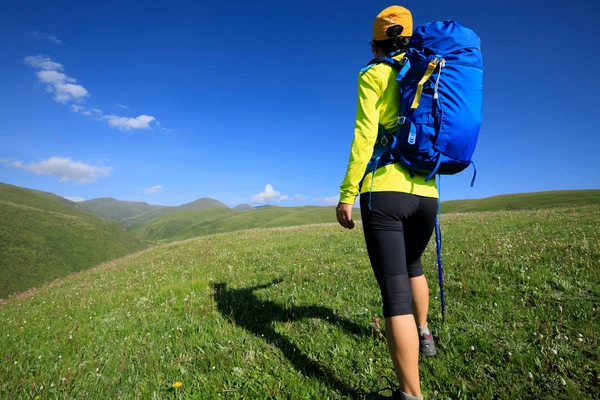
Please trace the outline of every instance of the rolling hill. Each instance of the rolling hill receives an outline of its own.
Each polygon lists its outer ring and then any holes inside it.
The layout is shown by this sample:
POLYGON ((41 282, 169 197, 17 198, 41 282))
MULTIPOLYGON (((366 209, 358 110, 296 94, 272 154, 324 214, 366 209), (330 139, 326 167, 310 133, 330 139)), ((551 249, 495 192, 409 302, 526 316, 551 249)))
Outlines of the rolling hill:
POLYGON ((52 193, 38 190, 30 189, 26 189, 31 191, 36 194, 51 200, 55 201, 72 208, 78 209, 85 212, 87 209, 76 202, 74 202, 63 197, 52 193))
MULTIPOLYGON (((148 223, 131 229, 131 233, 141 240, 156 242, 166 242, 185 239, 212 234, 255 228, 278 227, 330 222, 336 222, 335 209, 332 207, 303 206, 305 207, 266 207, 243 211, 237 211, 229 209, 208 209, 196 211, 182 211, 170 213, 148 223)), ((354 215, 355 219, 360 220, 360 211, 356 209, 354 215)))
POLYGON ((211 209, 220 208, 229 209, 229 207, 223 203, 217 200, 210 198, 201 198, 195 201, 171 208, 175 211, 196 210, 211 209))
POLYGON ((143 224, 169 213, 180 211, 193 210, 199 210, 213 208, 223 208, 230 209, 225 204, 217 200, 209 198, 203 198, 178 206, 168 206, 152 205, 142 202, 134 202, 117 200, 113 198, 101 198, 86 201, 81 203, 89 212, 95 215, 115 220, 120 222, 126 226, 133 226, 143 224))
POLYGON ((120 221, 124 219, 152 211, 164 209, 164 206, 157 206, 142 202, 123 201, 112 198, 98 198, 78 203, 91 213, 98 216, 115 220, 120 221))
POLYGON ((488 211, 527 210, 552 208, 573 207, 589 205, 600 205, 600 190, 593 189, 591 190, 572 190, 552 191, 525 193, 502 195, 479 199, 448 201, 442 201, 441 208, 442 213, 456 213, 488 211))
POLYGON ((66 275, 73 272, 79 271, 142 249, 143 245, 132 236, 125 232, 116 223, 93 216, 76 208, 76 204, 70 205, 57 196, 5 184, 0 184, 0 298, 5 298, 9 295, 66 275))

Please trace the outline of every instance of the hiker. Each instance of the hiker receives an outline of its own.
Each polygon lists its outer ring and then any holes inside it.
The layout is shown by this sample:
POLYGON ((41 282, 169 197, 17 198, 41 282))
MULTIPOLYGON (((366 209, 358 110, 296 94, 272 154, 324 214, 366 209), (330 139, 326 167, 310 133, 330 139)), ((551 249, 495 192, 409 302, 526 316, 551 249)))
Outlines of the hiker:
MULTIPOLYGON (((400 103, 399 83, 395 80, 398 72, 387 63, 375 63, 361 70, 358 85, 358 100, 354 136, 346 174, 340 188, 340 201, 336 210, 338 222, 345 228, 353 229, 352 210, 360 186, 360 203, 364 234, 370 262, 381 291, 387 343, 400 386, 392 395, 393 399, 422 399, 418 366, 419 353, 424 356, 436 356, 436 351, 432 335, 427 325, 429 295, 427 283, 421 263, 421 257, 432 235, 438 206, 438 190, 434 179, 425 182, 425 175, 411 173, 399 163, 391 163, 378 168, 374 174, 364 174, 378 137, 379 123, 390 132, 397 126, 400 103)), ((385 9, 376 17, 373 29, 372 52, 376 58, 390 57, 401 61, 412 35, 413 23, 410 11, 400 6, 393 6, 385 9)), ((373 392, 368 399, 384 399, 389 398, 373 392)))

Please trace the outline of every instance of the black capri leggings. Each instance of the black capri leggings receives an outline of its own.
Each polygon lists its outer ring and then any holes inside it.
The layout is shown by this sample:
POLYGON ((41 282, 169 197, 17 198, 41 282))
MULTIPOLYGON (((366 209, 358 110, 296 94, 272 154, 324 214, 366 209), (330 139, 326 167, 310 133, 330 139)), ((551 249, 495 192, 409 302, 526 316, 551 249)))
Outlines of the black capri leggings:
POLYGON ((364 234, 370 260, 375 276, 380 287, 383 305, 383 314, 385 318, 401 315, 412 314, 412 294, 410 282, 410 278, 418 277, 424 274, 421 262, 421 257, 431 237, 434 228, 437 209, 437 199, 425 197, 399 192, 372 192, 371 210, 368 209, 369 193, 361 194, 360 200, 364 234))

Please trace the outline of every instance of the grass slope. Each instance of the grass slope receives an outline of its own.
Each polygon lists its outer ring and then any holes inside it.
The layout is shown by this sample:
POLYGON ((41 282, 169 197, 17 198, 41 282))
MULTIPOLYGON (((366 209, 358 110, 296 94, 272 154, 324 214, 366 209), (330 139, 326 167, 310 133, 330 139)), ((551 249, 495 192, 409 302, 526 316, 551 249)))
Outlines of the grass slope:
POLYGON ((564 190, 562 191, 552 191, 514 194, 494 196, 488 198, 468 200, 443 201, 441 205, 442 213, 463 212, 494 211, 513 210, 527 210, 562 207, 572 207, 590 205, 600 205, 600 190, 564 190))
POLYGON ((83 211, 86 211, 84 207, 80 206, 77 202, 74 202, 63 197, 52 193, 36 190, 28 189, 30 190, 36 194, 46 198, 60 203, 64 205, 66 205, 72 208, 79 209, 83 211))
POLYGON ((113 219, 118 221, 141 214, 157 210, 165 209, 167 207, 161 206, 156 206, 141 202, 122 201, 112 198, 99 198, 97 199, 88 200, 80 203, 86 210, 95 215, 105 218, 113 219))
POLYGON ((0 184, 0 298, 5 298, 10 294, 28 289, 34 286, 133 252, 143 248, 141 243, 112 222, 98 218, 57 201, 48 195, 10 185, 0 184))
POLYGON ((175 207, 173 207, 175 211, 194 210, 211 209, 220 208, 229 209, 229 207, 223 203, 217 200, 210 198, 202 198, 189 203, 188 203, 175 207))
POLYGON ((195 211, 209 209, 224 209, 229 210, 228 206, 221 202, 210 198, 202 198, 192 202, 175 207, 164 207, 126 218, 120 221, 122 224, 132 229, 148 223, 168 214, 183 211, 195 211))
MULTIPOLYGON (((132 233, 141 240, 157 242, 165 242, 185 239, 217 233, 222 233, 253 228, 290 226, 330 222, 336 221, 334 207, 324 207, 306 206, 304 207, 267 207, 241 211, 236 211, 229 209, 211 209, 196 211, 187 211, 170 213, 146 224, 132 229, 132 233)), ((354 218, 360 219, 360 211, 355 209, 354 218)))
MULTIPOLYGON (((350 232, 333 225, 312 226, 248 231, 211 236, 173 244, 132 255, 45 286, 20 298, 13 298, 0 307, 2 330, 0 345, 0 398, 46 398, 351 399, 386 385, 382 377, 395 380, 390 359, 374 318, 382 319, 378 287, 371 272, 360 228, 350 232)), ((557 210, 456 214, 443 218, 445 272, 448 314, 445 325, 439 321, 434 246, 429 246, 423 260, 428 276, 432 299, 429 323, 437 338, 438 358, 421 360, 422 389, 427 399, 598 398, 600 359, 600 271, 597 264, 600 257, 600 210, 591 206, 569 210, 557 210)))

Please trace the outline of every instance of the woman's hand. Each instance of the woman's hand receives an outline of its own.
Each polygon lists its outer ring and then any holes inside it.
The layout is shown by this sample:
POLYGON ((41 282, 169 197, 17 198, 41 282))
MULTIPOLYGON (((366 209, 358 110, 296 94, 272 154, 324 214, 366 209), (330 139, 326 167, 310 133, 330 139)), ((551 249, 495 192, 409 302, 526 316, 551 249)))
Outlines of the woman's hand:
POLYGON ((352 219, 352 211, 353 205, 339 202, 336 208, 336 213, 337 219, 340 225, 345 228, 349 229, 353 229, 355 225, 352 219))

